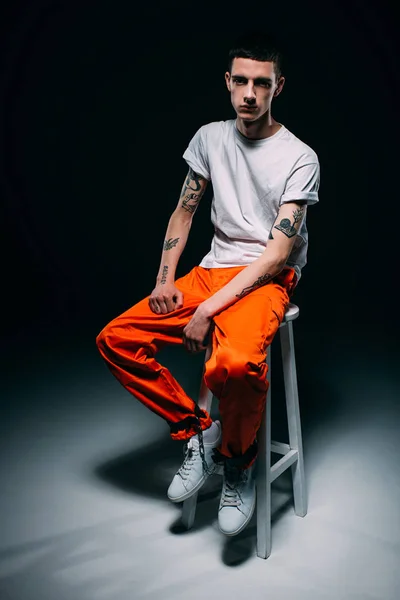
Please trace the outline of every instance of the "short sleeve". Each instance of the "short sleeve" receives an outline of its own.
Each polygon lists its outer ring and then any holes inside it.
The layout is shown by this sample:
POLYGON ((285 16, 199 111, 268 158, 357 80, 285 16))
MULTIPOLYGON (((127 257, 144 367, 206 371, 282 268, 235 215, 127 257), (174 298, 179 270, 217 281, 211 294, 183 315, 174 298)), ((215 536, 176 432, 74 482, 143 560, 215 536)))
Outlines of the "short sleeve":
POLYGON ((198 130, 189 143, 189 144, 183 155, 183 157, 187 163, 193 170, 193 171, 209 181, 211 180, 206 147, 206 141, 204 138, 204 126, 198 130))
POLYGON ((280 201, 280 205, 286 202, 292 202, 298 200, 305 200, 308 206, 317 203, 319 200, 318 193, 320 182, 320 169, 318 161, 297 166, 289 176, 286 183, 285 189, 280 201))

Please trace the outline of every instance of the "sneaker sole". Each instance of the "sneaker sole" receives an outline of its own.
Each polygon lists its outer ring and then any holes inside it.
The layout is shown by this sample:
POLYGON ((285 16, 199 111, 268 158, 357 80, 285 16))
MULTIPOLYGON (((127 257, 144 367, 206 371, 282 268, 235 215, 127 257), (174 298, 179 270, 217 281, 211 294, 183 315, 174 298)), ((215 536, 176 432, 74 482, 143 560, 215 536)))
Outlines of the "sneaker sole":
POLYGON ((234 536, 240 533, 248 524, 253 516, 256 504, 256 493, 254 496, 254 501, 250 512, 249 515, 239 528, 232 532, 227 532, 222 529, 219 527, 220 530, 224 535, 229 536, 234 536))

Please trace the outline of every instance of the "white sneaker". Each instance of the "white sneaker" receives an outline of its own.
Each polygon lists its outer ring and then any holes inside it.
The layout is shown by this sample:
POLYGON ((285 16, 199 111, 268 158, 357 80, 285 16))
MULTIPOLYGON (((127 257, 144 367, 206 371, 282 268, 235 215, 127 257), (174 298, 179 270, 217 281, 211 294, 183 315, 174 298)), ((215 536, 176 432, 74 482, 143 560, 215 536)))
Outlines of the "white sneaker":
POLYGON ((213 421, 218 425, 219 431, 218 439, 212 443, 203 442, 206 467, 204 467, 200 451, 200 443, 197 435, 191 437, 185 447, 185 458, 183 463, 175 475, 167 491, 168 498, 173 502, 180 502, 185 500, 197 492, 205 482, 209 475, 216 473, 220 470, 220 466, 215 463, 212 458, 212 450, 221 444, 222 438, 222 432, 219 420, 213 421))
POLYGON ((236 535, 244 529, 251 519, 256 505, 255 480, 253 474, 255 463, 247 469, 239 469, 226 463, 224 469, 222 493, 219 507, 218 520, 219 528, 224 535, 232 536, 236 535))

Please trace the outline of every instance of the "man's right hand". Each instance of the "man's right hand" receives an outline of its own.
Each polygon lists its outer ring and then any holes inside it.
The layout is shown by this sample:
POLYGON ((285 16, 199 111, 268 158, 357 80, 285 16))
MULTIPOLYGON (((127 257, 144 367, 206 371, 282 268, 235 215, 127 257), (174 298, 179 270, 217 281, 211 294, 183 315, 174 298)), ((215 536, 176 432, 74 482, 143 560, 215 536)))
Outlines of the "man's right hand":
POLYGON ((166 283, 162 284, 160 283, 156 285, 149 298, 149 306, 153 313, 160 314, 166 314, 183 307, 183 293, 172 283, 166 283))

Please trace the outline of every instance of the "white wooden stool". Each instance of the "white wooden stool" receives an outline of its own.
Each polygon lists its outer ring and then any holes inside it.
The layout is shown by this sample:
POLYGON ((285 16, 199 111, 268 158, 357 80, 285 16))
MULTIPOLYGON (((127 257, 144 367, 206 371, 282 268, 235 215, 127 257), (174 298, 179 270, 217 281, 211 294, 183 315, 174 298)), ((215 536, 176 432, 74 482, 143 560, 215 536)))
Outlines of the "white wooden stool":
MULTIPOLYGON (((257 471, 256 482, 257 504, 257 555, 261 558, 268 558, 271 552, 271 483, 287 469, 291 467, 293 485, 294 505, 295 514, 304 517, 307 512, 307 502, 303 455, 298 393, 292 320, 299 316, 299 307, 290 302, 280 326, 280 336, 289 436, 289 444, 271 441, 271 348, 267 347, 267 357, 269 386, 266 401, 266 408, 257 437, 258 443, 257 471), (271 468, 271 452, 283 455, 271 468)), ((188 530, 194 523, 198 492, 183 502, 182 523, 188 530)), ((202 377, 198 403, 200 407, 210 413, 213 396, 202 377)), ((212 349, 210 341, 205 356, 205 362, 209 359, 212 349)))

